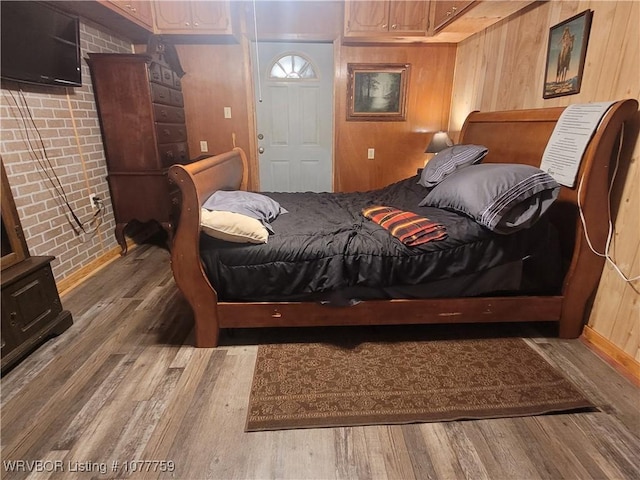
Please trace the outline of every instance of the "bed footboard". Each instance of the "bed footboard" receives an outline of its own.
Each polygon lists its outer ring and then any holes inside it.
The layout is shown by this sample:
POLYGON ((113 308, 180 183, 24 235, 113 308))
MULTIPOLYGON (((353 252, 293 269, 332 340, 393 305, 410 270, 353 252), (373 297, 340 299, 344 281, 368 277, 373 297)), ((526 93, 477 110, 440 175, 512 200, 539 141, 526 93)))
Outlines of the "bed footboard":
POLYGON ((195 330, 195 342, 197 347, 214 347, 218 345, 219 323, 216 293, 205 274, 200 257, 200 207, 215 190, 236 190, 247 186, 247 160, 243 151, 237 147, 234 150, 187 165, 173 165, 169 170, 169 179, 180 189, 181 195, 179 217, 171 251, 171 266, 176 284, 192 308, 194 316, 195 330))

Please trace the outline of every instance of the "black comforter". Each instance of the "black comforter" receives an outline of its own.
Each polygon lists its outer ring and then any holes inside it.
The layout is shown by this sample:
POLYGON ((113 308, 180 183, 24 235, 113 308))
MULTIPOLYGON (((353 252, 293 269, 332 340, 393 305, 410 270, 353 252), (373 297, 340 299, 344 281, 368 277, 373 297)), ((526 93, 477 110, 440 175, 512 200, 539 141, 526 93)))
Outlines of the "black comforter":
POLYGON ((492 233, 471 219, 456 213, 430 207, 417 207, 428 191, 417 183, 416 176, 374 191, 351 193, 264 193, 280 203, 290 213, 282 214, 271 223, 275 232, 264 245, 228 243, 202 235, 201 255, 207 274, 221 301, 266 301, 316 299, 344 302, 356 298, 424 297, 473 295, 506 290, 515 292, 524 289, 529 293, 558 289, 560 264, 555 231, 544 218, 529 229, 506 236, 492 233), (386 230, 361 215, 362 208, 375 204, 385 205, 414 212, 446 226, 448 238, 408 248, 386 230))

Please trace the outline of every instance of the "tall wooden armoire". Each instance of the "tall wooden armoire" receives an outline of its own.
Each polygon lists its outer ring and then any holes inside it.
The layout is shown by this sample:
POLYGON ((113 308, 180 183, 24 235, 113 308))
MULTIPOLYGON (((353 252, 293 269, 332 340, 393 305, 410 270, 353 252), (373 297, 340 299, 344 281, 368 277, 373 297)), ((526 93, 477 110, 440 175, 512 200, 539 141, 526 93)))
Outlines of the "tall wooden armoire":
POLYGON ((174 163, 190 163, 183 99, 180 76, 162 54, 111 54, 89 53, 89 62, 100 121, 108 169, 108 180, 116 223, 115 235, 124 255, 128 249, 123 231, 129 222, 136 220, 142 222, 157 221, 172 238, 176 210, 177 189, 172 189, 168 181, 167 170, 174 163))

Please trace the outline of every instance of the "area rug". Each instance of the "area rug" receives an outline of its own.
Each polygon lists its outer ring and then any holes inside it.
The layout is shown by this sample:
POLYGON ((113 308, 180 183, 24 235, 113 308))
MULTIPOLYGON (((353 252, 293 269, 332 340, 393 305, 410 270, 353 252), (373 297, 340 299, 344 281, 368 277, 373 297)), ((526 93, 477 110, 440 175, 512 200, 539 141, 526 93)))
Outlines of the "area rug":
POLYGON ((248 409, 246 431, 383 424, 394 424, 524 416, 584 409, 595 407, 575 387, 521 338, 382 342, 378 341, 344 345, 333 343, 298 343, 259 345, 248 409))

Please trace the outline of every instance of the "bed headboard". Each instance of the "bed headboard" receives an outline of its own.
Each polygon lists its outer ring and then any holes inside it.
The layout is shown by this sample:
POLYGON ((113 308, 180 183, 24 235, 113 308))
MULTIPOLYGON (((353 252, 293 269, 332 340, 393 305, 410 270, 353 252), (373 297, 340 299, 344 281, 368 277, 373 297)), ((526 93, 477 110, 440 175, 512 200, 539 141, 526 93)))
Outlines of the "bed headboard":
MULTIPOLYGON (((548 214, 559 229, 568 276, 573 274, 580 256, 593 256, 601 271, 603 260, 592 254, 585 242, 583 229, 578 213, 578 185, 582 182, 580 203, 587 223, 589 236, 595 248, 603 250, 607 234, 607 196, 621 132, 626 122, 633 118, 638 109, 638 103, 634 98, 615 102, 605 115, 589 143, 580 166, 575 187, 571 188, 562 186, 558 199, 551 207, 548 214)), ((478 144, 486 146, 489 152, 482 162, 507 163, 523 163, 539 167, 546 146, 556 124, 565 107, 494 112, 473 112, 469 114, 462 128, 459 143, 478 144)))
MULTIPOLYGON (((471 112, 465 121, 460 136, 460 143, 477 143, 487 146, 490 151, 482 162, 509 163, 523 163, 539 167, 544 150, 556 124, 565 107, 507 111, 499 112, 471 112)), ((578 173, 578 181, 584 174, 591 176, 594 169, 603 168, 599 173, 607 173, 612 155, 617 153, 617 141, 624 123, 637 112, 638 104, 636 100, 629 99, 615 102, 605 115, 589 144, 578 173)), ((577 186, 573 188, 562 187, 560 199, 577 203, 577 186)))
POLYGON ((461 131, 459 143, 487 145, 489 152, 482 162, 517 163, 523 163, 535 166, 539 166, 542 155, 558 119, 564 110, 564 106, 556 108, 521 110, 494 112, 473 112, 468 115, 461 131))

